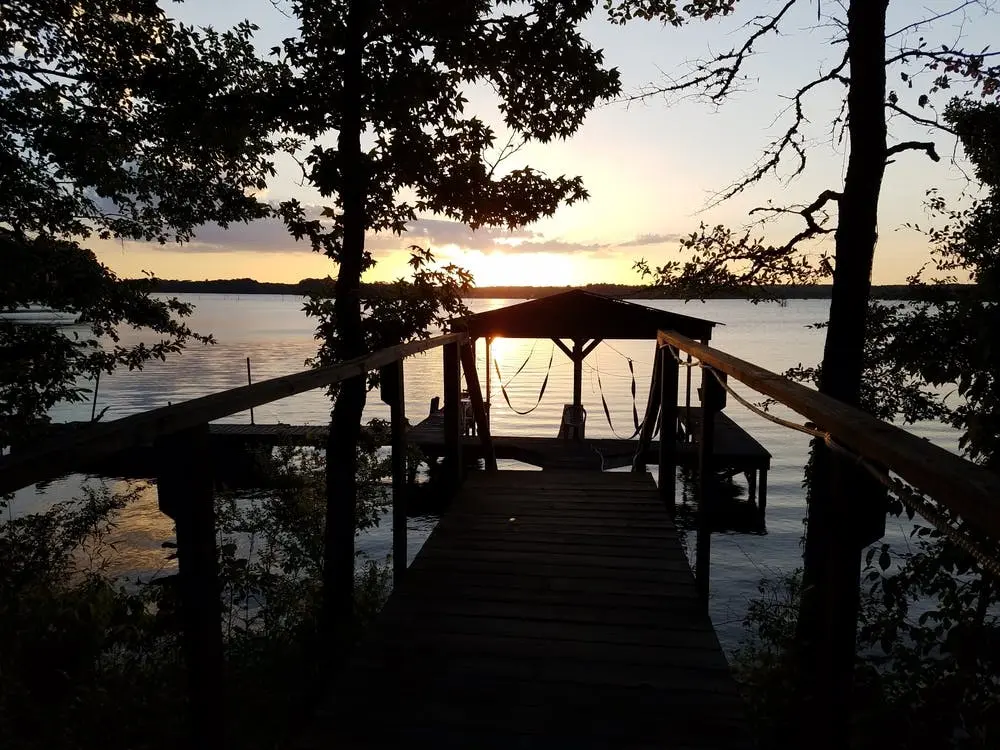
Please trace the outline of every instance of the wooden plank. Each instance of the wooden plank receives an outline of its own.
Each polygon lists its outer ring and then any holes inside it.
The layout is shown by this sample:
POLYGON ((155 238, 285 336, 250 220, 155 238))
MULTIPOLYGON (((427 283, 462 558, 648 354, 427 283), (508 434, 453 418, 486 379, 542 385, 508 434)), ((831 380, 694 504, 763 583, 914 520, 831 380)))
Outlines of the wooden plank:
POLYGON ((864 412, 756 365, 704 345, 672 331, 660 331, 659 342, 676 346, 704 362, 789 407, 832 435, 834 439, 851 450, 883 465, 914 486, 926 492, 982 531, 1000 537, 1000 476, 900 428, 877 419, 864 412))
POLYGON ((339 685, 307 733, 302 747, 434 747, 605 748, 700 747, 727 750, 749 747, 742 706, 714 631, 697 598, 693 579, 675 530, 648 475, 620 473, 580 477, 570 473, 501 472, 490 475, 474 472, 409 569, 406 589, 393 594, 341 677, 339 685), (588 508, 587 492, 600 493, 588 508), (627 535, 634 529, 637 535, 630 549, 627 535), (510 522, 509 513, 526 520, 510 522))
POLYGON ((393 588, 400 588, 407 569, 407 514, 406 510, 407 478, 407 430, 405 412, 405 390, 403 365, 401 360, 382 368, 380 378, 383 401, 390 405, 391 432, 392 528, 393 588))
POLYGON ((0 495, 7 494, 30 484, 61 476, 86 463, 96 461, 133 446, 151 444, 155 438, 170 434, 297 394, 334 384, 366 373, 408 356, 446 345, 456 345, 465 339, 464 334, 449 334, 387 348, 333 366, 304 371, 213 394, 181 403, 94 425, 45 441, 29 449, 0 458, 0 495))

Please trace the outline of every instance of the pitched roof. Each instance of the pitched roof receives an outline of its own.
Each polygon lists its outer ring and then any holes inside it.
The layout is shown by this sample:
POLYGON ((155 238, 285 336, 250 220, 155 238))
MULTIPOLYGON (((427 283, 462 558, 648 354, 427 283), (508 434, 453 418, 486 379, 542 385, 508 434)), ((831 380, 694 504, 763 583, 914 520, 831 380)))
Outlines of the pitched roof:
POLYGON ((709 340, 716 322, 666 311, 582 290, 572 290, 565 292, 468 316, 453 323, 452 330, 466 332, 473 337, 497 336, 511 338, 622 339, 655 339, 659 329, 672 330, 695 339, 709 340))

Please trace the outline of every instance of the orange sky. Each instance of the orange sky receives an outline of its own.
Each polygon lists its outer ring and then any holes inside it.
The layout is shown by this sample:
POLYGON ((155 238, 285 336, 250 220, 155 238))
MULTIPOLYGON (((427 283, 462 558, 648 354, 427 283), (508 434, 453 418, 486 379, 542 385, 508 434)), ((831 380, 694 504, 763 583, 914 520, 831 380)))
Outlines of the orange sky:
MULTIPOLYGON (((546 285, 597 282, 637 283, 632 263, 641 256, 655 263, 678 258, 677 237, 696 230, 700 222, 741 227, 748 223, 750 209, 765 204, 784 205, 810 203, 822 190, 841 188, 846 146, 828 132, 843 90, 838 84, 815 92, 805 101, 811 120, 804 133, 809 145, 809 165, 803 174, 790 182, 788 170, 760 182, 745 194, 707 211, 709 198, 746 172, 787 122, 788 95, 843 53, 829 44, 832 28, 815 26, 816 4, 806 3, 790 21, 787 35, 766 41, 750 64, 750 76, 732 101, 716 109, 696 101, 605 104, 594 111, 574 139, 524 148, 510 168, 529 164, 550 174, 581 174, 592 197, 587 202, 565 209, 521 232, 470 231, 464 226, 424 216, 407 238, 370 238, 378 263, 369 280, 390 280, 406 273, 406 247, 414 242, 431 247, 440 259, 471 269, 479 286, 498 284, 546 285)), ((93 246, 103 261, 124 277, 150 271, 163 278, 247 278, 287 282, 335 274, 333 264, 292 241, 280 226, 260 224, 225 231, 207 228, 190 247, 153 247, 136 244, 100 243, 93 246)), ((921 153, 902 153, 888 169, 880 209, 880 239, 873 279, 876 283, 900 283, 927 259, 923 236, 904 227, 908 223, 927 224, 923 206, 927 188, 938 187, 950 197, 969 187, 962 169, 949 158, 957 150, 953 139, 891 121, 890 140, 935 140, 944 159, 933 164, 921 153)), ((630 93, 712 49, 731 43, 754 4, 748 2, 742 16, 675 30, 643 22, 615 28, 597 16, 586 24, 586 36, 605 51, 608 63, 621 69, 625 91, 630 93)), ((294 23, 277 12, 268 0, 229 4, 192 0, 174 9, 185 21, 224 27, 246 16, 261 27, 259 45, 263 48, 294 32, 294 23)), ((267 193, 270 201, 293 197, 307 205, 320 206, 320 197, 298 184, 298 171, 291 162, 278 164, 278 173, 267 193)), ((1000 31, 996 18, 975 24, 955 18, 945 22, 930 41, 963 33, 970 48, 1000 31)), ((491 93, 470 91, 470 111, 493 123, 498 121, 491 93)), ((900 26, 914 19, 916 5, 892 2, 890 24, 900 26)), ((783 242, 801 227, 787 220, 765 228, 771 242, 783 242)), ((919 7, 931 14, 944 0, 924 0, 919 7)), ((897 86, 902 104, 919 92, 897 86)), ((932 105, 942 106, 951 92, 944 92, 932 105)))

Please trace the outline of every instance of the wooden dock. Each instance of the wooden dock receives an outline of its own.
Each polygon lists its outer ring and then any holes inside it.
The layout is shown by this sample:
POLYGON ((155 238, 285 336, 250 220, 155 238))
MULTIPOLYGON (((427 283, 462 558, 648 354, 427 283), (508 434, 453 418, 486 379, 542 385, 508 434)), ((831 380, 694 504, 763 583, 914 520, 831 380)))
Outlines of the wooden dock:
POLYGON ((310 726, 300 748, 546 748, 711 748, 721 750, 750 747, 740 700, 712 626, 696 596, 694 581, 676 532, 648 473, 509 472, 470 475, 454 504, 436 528, 340 676, 331 698, 310 726))
MULTIPOLYGON (((546 469, 606 470, 631 466, 638 445, 636 440, 590 438, 578 441, 556 438, 492 435, 497 458, 516 460, 546 469)), ((723 412, 718 412, 715 421, 716 428, 713 448, 716 466, 736 472, 768 471, 771 454, 754 438, 723 412)), ((408 439, 430 458, 444 456, 445 449, 443 412, 435 412, 410 429, 408 439)), ((687 434, 698 436, 701 417, 701 407, 681 408, 681 426, 687 434)), ((681 441, 678 445, 677 459, 680 466, 697 467, 697 442, 681 441)), ((482 458, 482 442, 474 436, 465 436, 463 443, 463 453, 472 458, 482 458)), ((646 451, 645 462, 651 464, 657 463, 659 441, 652 441, 646 451)))

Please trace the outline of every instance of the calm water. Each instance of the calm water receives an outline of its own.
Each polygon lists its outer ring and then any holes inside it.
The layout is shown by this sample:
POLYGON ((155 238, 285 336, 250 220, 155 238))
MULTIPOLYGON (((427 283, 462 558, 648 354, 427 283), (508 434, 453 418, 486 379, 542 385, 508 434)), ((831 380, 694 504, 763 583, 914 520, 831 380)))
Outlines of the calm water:
MULTIPOLYGON (((107 408, 106 418, 114 418, 246 384, 245 359, 250 356, 254 381, 298 371, 316 350, 312 323, 303 315, 299 297, 188 295, 184 299, 196 305, 191 327, 215 335, 216 346, 193 348, 164 362, 151 363, 142 372, 121 372, 101 380, 97 409, 107 408)), ((804 503, 801 482, 809 438, 759 418, 732 402, 726 411, 773 454, 768 493, 767 531, 765 535, 721 534, 713 538, 711 614, 725 646, 735 645, 746 604, 762 576, 794 569, 799 563, 804 503)), ((720 300, 701 303, 654 301, 645 304, 719 321, 712 345, 773 370, 819 361, 823 334, 806 326, 826 318, 826 300, 791 301, 785 306, 720 300)), ((625 437, 633 432, 631 382, 627 359, 633 359, 640 416, 645 405, 654 348, 653 342, 610 341, 600 344, 585 362, 583 397, 588 413, 587 436, 613 437, 601 405, 602 391, 610 408, 614 430, 625 437)), ((519 416, 508 408, 492 375, 492 422, 494 434, 556 436, 563 404, 572 401, 572 363, 556 349, 543 401, 530 416, 519 416)), ((129 509, 121 523, 122 570, 133 571, 168 567, 160 542, 173 536, 172 523, 156 511, 155 489, 149 488, 141 502, 129 509)), ((514 407, 522 411, 536 402, 554 344, 548 341, 496 340, 492 351, 506 380, 527 360, 527 365, 506 388, 514 407)), ((440 349, 406 360, 406 410, 412 422, 426 415, 431 397, 441 394, 442 366, 440 349)), ((257 423, 323 424, 328 420, 329 404, 321 392, 310 392, 255 409, 257 423)), ((12 512, 27 512, 73 494, 81 482, 78 477, 19 492, 12 512)), ((390 528, 387 522, 361 539, 361 548, 372 557, 383 558, 390 549, 390 528)), ((913 431, 953 450, 956 437, 946 426, 924 423, 913 431)), ((410 522, 411 557, 433 527, 434 519, 418 518, 410 522)), ((89 419, 91 405, 61 408, 57 420, 89 419)), ((476 312, 511 304, 512 300, 471 300, 470 307, 476 312)), ((388 417, 388 409, 371 393, 366 417, 388 417)), ((480 380, 485 384, 483 342, 479 343, 480 380)), ((734 387, 754 402, 761 397, 735 383, 734 387)), ((224 421, 250 422, 246 412, 224 421)), ((897 523, 889 535, 899 538, 903 530, 897 523)), ((508 462, 500 468, 531 468, 508 462)), ((796 415, 776 411, 778 415, 799 419, 796 415)))

